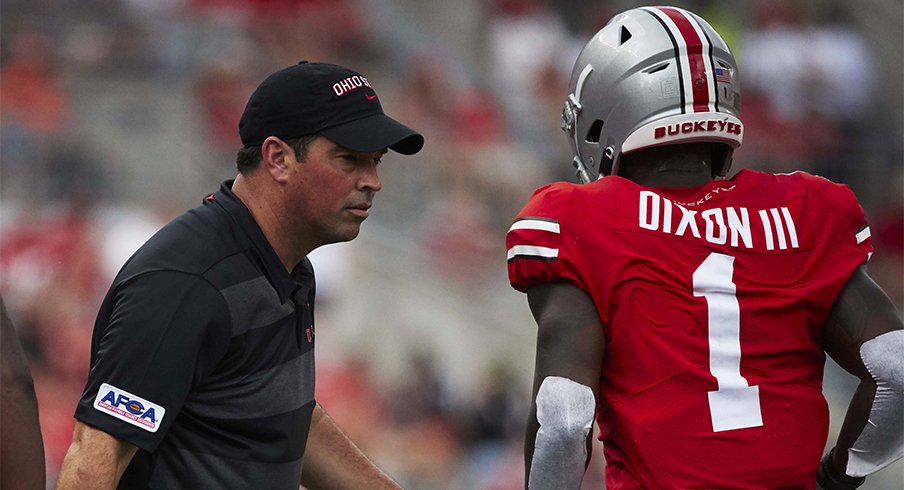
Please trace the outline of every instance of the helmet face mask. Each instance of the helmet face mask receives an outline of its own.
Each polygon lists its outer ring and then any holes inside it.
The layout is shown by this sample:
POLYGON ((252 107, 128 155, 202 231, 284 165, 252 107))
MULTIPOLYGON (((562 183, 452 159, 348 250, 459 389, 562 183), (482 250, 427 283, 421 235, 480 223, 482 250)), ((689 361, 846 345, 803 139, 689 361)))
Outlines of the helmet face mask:
POLYGON ((570 93, 565 102, 562 127, 568 136, 574 157, 573 162, 579 178, 584 182, 591 182, 603 176, 617 174, 621 154, 660 145, 704 141, 722 143, 728 146, 724 163, 716 162, 716 177, 727 175, 732 152, 742 142, 743 126, 739 118, 740 97, 736 63, 726 43, 706 21, 687 11, 671 7, 643 7, 619 14, 589 40, 576 61, 570 83, 570 93))

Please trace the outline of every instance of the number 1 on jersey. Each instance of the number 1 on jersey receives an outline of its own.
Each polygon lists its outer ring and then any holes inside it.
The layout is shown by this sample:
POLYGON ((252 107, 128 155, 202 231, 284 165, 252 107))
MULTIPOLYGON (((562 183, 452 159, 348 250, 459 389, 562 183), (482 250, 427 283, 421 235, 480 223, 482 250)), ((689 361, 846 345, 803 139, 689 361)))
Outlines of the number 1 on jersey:
POLYGON ((694 296, 704 296, 707 304, 709 358, 710 372, 717 379, 718 389, 708 393, 713 430, 717 432, 763 426, 758 386, 749 386, 748 382, 740 373, 741 348, 740 343, 740 310, 735 285, 732 281, 734 257, 718 253, 711 253, 693 274, 694 296))

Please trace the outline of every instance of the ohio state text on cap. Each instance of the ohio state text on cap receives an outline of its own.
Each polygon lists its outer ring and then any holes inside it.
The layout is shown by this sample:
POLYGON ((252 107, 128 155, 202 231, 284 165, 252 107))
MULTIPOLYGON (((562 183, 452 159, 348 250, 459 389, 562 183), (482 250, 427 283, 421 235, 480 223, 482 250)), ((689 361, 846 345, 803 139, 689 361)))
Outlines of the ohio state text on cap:
POLYGON ((318 133, 338 144, 354 151, 377 151, 388 148, 405 155, 415 154, 423 147, 424 139, 422 135, 384 114, 380 101, 367 78, 352 70, 337 64, 301 62, 269 75, 252 93, 239 123, 239 133, 244 147, 260 146, 269 135, 285 140, 318 133))

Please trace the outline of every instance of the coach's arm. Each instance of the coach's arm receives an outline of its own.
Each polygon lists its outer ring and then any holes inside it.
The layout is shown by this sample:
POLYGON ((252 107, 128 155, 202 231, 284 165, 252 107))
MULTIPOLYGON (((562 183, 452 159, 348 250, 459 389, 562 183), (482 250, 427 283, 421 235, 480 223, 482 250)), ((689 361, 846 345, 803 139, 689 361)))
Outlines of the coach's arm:
POLYGON ((105 432, 84 423, 76 421, 72 442, 63 461, 56 490, 115 489, 125 470, 137 451, 137 447, 110 435, 105 432))
POLYGON ((313 410, 311 426, 305 451, 304 462, 301 484, 306 488, 312 490, 324 490, 354 488, 365 488, 377 490, 402 488, 376 466, 345 434, 318 403, 313 410))
POLYGON ((2 431, 0 431, 0 488, 19 489, 45 489, 45 472, 44 451, 34 384, 24 351, 2 299, 0 297, 0 361, 2 368, 0 375, 0 414, 2 431))

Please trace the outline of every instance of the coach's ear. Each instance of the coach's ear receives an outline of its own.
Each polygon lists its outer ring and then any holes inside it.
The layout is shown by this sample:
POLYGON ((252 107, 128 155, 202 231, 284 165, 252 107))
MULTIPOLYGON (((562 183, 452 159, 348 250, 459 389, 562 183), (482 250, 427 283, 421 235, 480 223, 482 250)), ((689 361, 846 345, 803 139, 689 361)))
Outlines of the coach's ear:
POLYGON ((281 183, 285 183, 288 179, 290 175, 292 166, 291 165, 294 161, 294 153, 291 147, 285 142, 279 138, 271 135, 262 142, 262 160, 261 164, 264 168, 274 180, 281 183))

